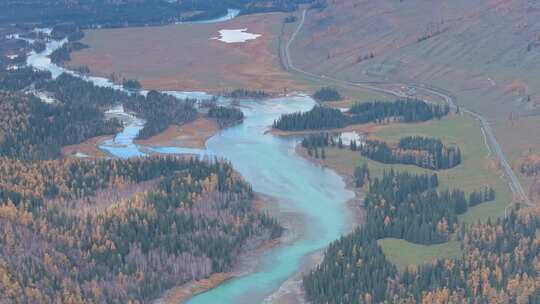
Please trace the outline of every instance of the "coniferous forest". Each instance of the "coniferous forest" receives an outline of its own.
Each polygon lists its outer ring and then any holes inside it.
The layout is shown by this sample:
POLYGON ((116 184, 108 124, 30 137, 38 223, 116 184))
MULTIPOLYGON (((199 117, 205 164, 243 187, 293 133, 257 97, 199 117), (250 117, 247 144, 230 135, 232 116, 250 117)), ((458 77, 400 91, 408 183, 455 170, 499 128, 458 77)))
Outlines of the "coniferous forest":
POLYGON ((85 0, 74 2, 70 2, 47 0, 32 0, 28 1, 0 1, 0 24, 29 23, 45 26, 71 23, 84 28, 95 27, 99 26, 105 28, 132 26, 161 25, 182 21, 194 21, 210 19, 220 17, 226 14, 228 9, 239 9, 244 14, 267 12, 288 12, 296 10, 299 4, 315 2, 311 0, 224 0, 220 1, 208 0, 173 1, 148 0, 134 1, 99 1, 85 0))
POLYGON ((31 164, 0 157, 0 198, 0 272, 2 279, 0 286, 1 299, 11 303, 113 303, 148 302, 169 288, 190 280, 203 278, 213 273, 230 270, 244 246, 255 246, 261 242, 280 235, 281 229, 274 220, 254 211, 252 204, 253 194, 249 185, 226 163, 169 157, 139 159, 86 161, 80 160, 39 161, 31 164), (114 194, 118 195, 115 201, 102 200, 114 194))
POLYGON ((338 101, 342 99, 342 97, 336 89, 331 87, 324 87, 318 90, 317 90, 313 96, 315 100, 323 102, 336 101, 338 101))
MULTIPOLYGON (((147 139, 164 131, 171 125, 183 125, 203 116, 216 121, 221 129, 241 123, 245 116, 238 108, 217 106, 218 97, 208 100, 181 99, 166 93, 144 90, 136 79, 111 78, 122 83, 124 90, 97 86, 74 73, 90 74, 86 65, 52 79, 52 74, 25 66, 32 51, 43 52, 50 38, 67 42, 47 57, 59 66, 70 59, 70 52, 89 47, 81 42, 85 29, 155 26, 223 17, 235 8, 240 15, 269 12, 285 12, 277 19, 281 30, 278 52, 284 69, 295 70, 288 50, 302 28, 331 27, 336 8, 361 7, 350 1, 288 0, 0 0, 0 303, 152 303, 173 287, 207 278, 212 274, 235 272, 243 254, 281 236, 285 230, 275 219, 261 211, 256 192, 226 160, 164 155, 125 159, 61 152, 66 145, 92 145, 92 138, 117 134, 125 124, 107 111, 120 105, 130 114, 146 121, 137 139, 147 139)), ((449 169, 471 163, 464 141, 454 144, 434 137, 408 136, 395 141, 357 138, 344 143, 338 129, 358 124, 417 123, 440 119, 450 114, 450 107, 415 99, 355 103, 345 112, 324 104, 345 99, 335 87, 322 87, 312 96, 320 103, 309 111, 283 115, 273 122, 273 128, 284 131, 308 131, 300 145, 319 164, 336 155, 352 155, 355 161, 339 163, 347 169, 345 179, 356 193, 362 191, 362 222, 353 232, 330 243, 319 263, 302 277, 303 297, 312 304, 435 303, 441 304, 540 303, 540 209, 535 207, 524 210, 506 208, 504 217, 475 223, 464 220, 472 213, 500 207, 502 195, 489 185, 464 189, 446 188, 440 181, 456 178, 449 169), (396 240, 414 248, 442 248, 459 245, 459 254, 405 267, 388 250, 386 241, 396 240), (401 166, 399 171, 391 169, 381 172, 375 163, 413 165, 423 169, 401 166), (408 173, 407 168, 423 174, 408 173)), ((230 99, 264 99, 272 96, 263 90, 238 89, 222 93, 230 99)), ((540 174, 540 160, 531 154, 517 167, 524 176, 534 178, 540 174)), ((357 81, 346 67, 347 80, 340 81, 338 76, 319 74, 331 84, 352 90, 357 81)), ((423 95, 429 84, 405 84, 400 88, 408 96, 423 95)), ((369 53, 346 55, 367 72, 369 53)), ((323 55, 331 65, 343 56, 337 46, 323 55)), ((319 75, 306 70, 302 81, 307 85, 319 75)), ((524 106, 511 120, 530 116, 524 106)), ((316 197, 308 192, 300 194, 316 203, 316 197)), ((386 55, 381 53, 381 73, 386 55)), ((530 43, 526 51, 531 51, 536 43, 530 43)), ((522 97, 529 103, 534 95, 522 97)), ((298 40, 310 38, 300 33, 298 40)))
POLYGON ((410 164, 425 168, 434 170, 447 169, 457 166, 461 163, 461 152, 459 148, 453 146, 447 147, 438 139, 414 136, 416 137, 407 137, 400 139, 399 143, 394 147, 384 142, 376 140, 368 140, 360 146, 360 153, 364 156, 376 161, 388 164, 410 164))
POLYGON ((67 74, 63 74, 54 80, 46 82, 37 88, 53 93, 56 98, 67 103, 80 105, 93 106, 102 109, 109 107, 115 104, 123 104, 125 109, 145 119, 146 123, 144 127, 140 132, 138 138, 148 138, 161 132, 167 128, 170 124, 182 124, 191 121, 196 118, 195 100, 186 99, 182 100, 167 94, 151 91, 145 96, 138 94, 131 94, 111 88, 105 87, 99 87, 78 77, 67 74))
MULTIPOLYGON (((98 86, 66 73, 52 80, 51 74, 24 69, 0 72, 0 213, 0 303, 148 303, 172 287, 216 273, 231 271, 242 253, 282 234, 282 227, 273 219, 253 207, 254 194, 250 186, 226 161, 176 157, 156 157, 125 159, 75 160, 60 158, 62 146, 80 143, 92 137, 117 133, 123 126, 119 120, 105 117, 104 112, 118 103, 148 121, 139 136, 150 136, 162 131, 170 124, 180 124, 193 120, 197 114, 194 100, 180 100, 172 96, 152 91, 144 96, 98 86), (37 97, 37 92, 46 94, 52 98, 44 101, 37 97)), ((217 110, 215 118, 225 123, 238 118, 237 110, 217 110)))
POLYGON ((103 112, 91 105, 66 103, 58 104, 47 104, 35 97, 16 93, 0 92, 0 115, 5 118, 0 120, 0 125, 3 132, 0 142, 0 155, 26 160, 48 159, 59 156, 61 147, 67 145, 79 143, 89 138, 109 134, 114 134, 122 127, 120 122, 114 119, 105 119, 103 112))
MULTIPOLYGON (((500 243, 496 241, 498 237, 491 238, 481 232, 474 233, 480 229, 486 229, 495 232, 502 223, 473 226, 469 233, 457 222, 457 215, 464 213, 469 206, 477 203, 468 199, 461 190, 443 191, 437 190, 439 177, 435 174, 429 175, 415 175, 390 171, 370 182, 369 190, 364 202, 367 211, 366 224, 351 234, 343 237, 329 246, 322 263, 313 271, 304 278, 304 286, 308 299, 314 303, 379 303, 383 302, 414 303, 430 300, 424 303, 431 303, 445 292, 447 296, 452 296, 461 300, 453 303, 460 303, 465 299, 485 300, 494 295, 499 295, 495 289, 488 295, 469 281, 475 278, 474 273, 486 270, 483 265, 488 262, 489 257, 498 256, 502 258, 491 265, 498 264, 499 269, 492 267, 486 280, 477 275, 478 284, 493 284, 490 279, 498 277, 498 288, 507 286, 501 282, 516 279, 515 274, 520 273, 518 283, 523 280, 523 271, 505 263, 503 251, 509 249, 502 239, 510 237, 501 235, 500 243), (399 273, 393 264, 388 261, 377 242, 381 238, 390 237, 404 239, 410 242, 420 244, 436 244, 446 241, 455 236, 463 240, 465 251, 464 258, 478 264, 470 264, 456 260, 443 261, 433 265, 428 264, 410 272, 399 273), (497 255, 488 254, 495 244, 499 244, 497 255), (484 244, 474 241, 481 236, 492 245, 484 244), (480 249, 484 251, 485 255, 474 254, 480 249), (509 271, 509 275, 502 275, 502 269, 509 271), (462 277, 464 270, 468 278, 462 277)), ((473 196, 481 196, 483 201, 495 199, 493 189, 478 189, 473 196)), ((504 222, 512 221, 512 226, 520 225, 518 217, 513 215, 504 222)), ((520 261, 522 266, 535 261, 535 255, 520 261)), ((537 219, 535 226, 540 223, 537 219)))
POLYGON ((238 123, 242 122, 244 116, 242 111, 236 108, 219 106, 215 106, 210 108, 208 112, 208 116, 217 120, 218 125, 222 128, 226 128, 238 123))
POLYGON ((449 113, 449 106, 443 106, 435 104, 430 104, 420 100, 398 100, 393 102, 381 102, 377 101, 373 102, 358 103, 352 106, 348 113, 344 113, 337 109, 327 107, 317 106, 311 110, 306 112, 301 112, 283 115, 273 123, 273 127, 280 130, 287 131, 318 130, 337 128, 342 128, 354 124, 377 123, 385 123, 391 121, 396 121, 408 123, 425 121, 433 119, 440 119, 449 113))

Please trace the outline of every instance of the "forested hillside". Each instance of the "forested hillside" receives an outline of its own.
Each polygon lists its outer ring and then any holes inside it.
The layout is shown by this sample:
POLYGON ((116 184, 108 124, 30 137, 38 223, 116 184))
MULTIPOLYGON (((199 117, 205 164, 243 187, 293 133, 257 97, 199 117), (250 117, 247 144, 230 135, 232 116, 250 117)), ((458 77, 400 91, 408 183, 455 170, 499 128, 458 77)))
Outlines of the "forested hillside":
POLYGON ((61 146, 79 143, 89 138, 102 135, 116 133, 121 127, 120 122, 113 119, 107 120, 99 109, 95 105, 82 103, 47 104, 35 97, 18 93, 9 93, 0 91, 0 126, 2 133, 0 140, 0 155, 27 160, 46 159, 59 156, 61 146))
POLYGON ((250 248, 281 233, 281 228, 272 220, 255 212, 251 204, 253 197, 251 189, 232 169, 230 165, 220 162, 208 162, 170 157, 144 159, 87 161, 54 161, 38 162, 31 165, 5 158, 0 159, 1 181, 0 228, 0 300, 10 303, 125 303, 148 302, 166 289, 190 280, 206 277, 211 273, 229 271, 234 264, 242 248, 250 248), (130 194, 108 206, 101 206, 92 212, 80 213, 89 205, 100 204, 94 195, 96 191, 107 190, 110 194, 151 180, 153 185, 136 195, 130 194))

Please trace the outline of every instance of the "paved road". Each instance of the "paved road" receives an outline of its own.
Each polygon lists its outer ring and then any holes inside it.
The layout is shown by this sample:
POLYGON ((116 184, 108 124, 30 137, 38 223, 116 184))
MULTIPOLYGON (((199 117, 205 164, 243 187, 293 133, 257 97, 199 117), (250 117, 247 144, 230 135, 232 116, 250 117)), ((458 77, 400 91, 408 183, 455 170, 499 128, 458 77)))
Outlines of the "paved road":
MULTIPOLYGON (((359 82, 354 82, 338 79, 327 75, 312 73, 301 69, 295 66, 291 57, 290 52, 291 46, 304 26, 307 10, 303 10, 301 18, 297 27, 287 42, 283 50, 280 50, 280 56, 283 67, 288 71, 298 73, 308 78, 318 81, 328 82, 343 87, 357 87, 391 95, 402 98, 407 96, 398 90, 392 88, 399 88, 406 87, 424 91, 433 95, 439 96, 453 109, 457 108, 454 95, 449 91, 424 84, 412 83, 369 82, 365 81, 359 82)), ((459 108, 461 112, 471 116, 479 122, 485 139, 485 143, 490 153, 494 153, 506 174, 507 180, 516 200, 529 206, 534 206, 506 158, 493 132, 489 122, 486 118, 477 113, 462 107, 459 108)))

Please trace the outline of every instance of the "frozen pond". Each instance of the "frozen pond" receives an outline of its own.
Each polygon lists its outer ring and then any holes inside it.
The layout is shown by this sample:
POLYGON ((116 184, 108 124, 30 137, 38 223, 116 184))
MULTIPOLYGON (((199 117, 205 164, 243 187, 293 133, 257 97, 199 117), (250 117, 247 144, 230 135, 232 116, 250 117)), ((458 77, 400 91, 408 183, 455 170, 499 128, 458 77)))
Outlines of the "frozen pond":
POLYGON ((216 37, 212 38, 227 43, 242 43, 247 41, 256 39, 262 35, 258 34, 255 34, 246 32, 248 28, 243 28, 245 29, 224 29, 219 31, 220 37, 216 37))

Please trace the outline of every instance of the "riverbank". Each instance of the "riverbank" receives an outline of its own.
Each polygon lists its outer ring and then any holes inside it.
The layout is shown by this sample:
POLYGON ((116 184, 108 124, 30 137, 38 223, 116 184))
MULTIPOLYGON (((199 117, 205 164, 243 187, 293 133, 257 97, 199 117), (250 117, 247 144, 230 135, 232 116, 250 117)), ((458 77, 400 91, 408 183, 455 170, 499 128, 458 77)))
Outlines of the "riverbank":
MULTIPOLYGON (((264 303, 297 304, 304 303, 308 303, 305 297, 302 280, 304 275, 321 263, 324 257, 325 248, 312 253, 307 256, 296 274, 287 279, 271 296, 266 299, 264 303)), ((346 208, 352 215, 350 229, 346 234, 351 232, 365 222, 365 213, 363 207, 363 202, 365 195, 363 188, 355 188, 353 175, 348 172, 341 170, 337 167, 332 166, 322 160, 313 158, 308 155, 306 150, 302 148, 299 143, 295 148, 295 153, 309 162, 315 165, 329 169, 337 173, 346 184, 346 189, 354 193, 354 197, 350 199, 346 202, 346 208)))
POLYGON ((308 161, 315 164, 332 170, 338 174, 342 178, 346 185, 346 189, 354 192, 355 196, 346 203, 349 210, 354 214, 353 219, 353 226, 352 230, 357 227, 361 225, 364 221, 365 217, 363 205, 363 200, 365 196, 364 188, 357 188, 355 185, 354 177, 352 172, 354 172, 354 168, 351 169, 351 171, 344 170, 338 166, 334 166, 330 163, 324 160, 315 158, 308 155, 307 150, 303 148, 299 143, 295 148, 295 152, 302 157, 308 161))
POLYGON ((309 134, 328 133, 357 132, 362 133, 367 135, 381 130, 389 124, 366 123, 368 124, 361 124, 351 125, 344 128, 327 129, 317 130, 288 131, 285 131, 273 128, 270 127, 265 133, 283 137, 305 135, 309 134))
POLYGON ((95 158, 106 158, 108 155, 103 151, 99 149, 99 145, 104 142, 113 138, 113 134, 91 138, 79 144, 64 146, 62 149, 62 153, 63 157, 76 157, 95 158))
POLYGON ((162 297, 154 301, 154 304, 173 304, 184 303, 194 296, 214 288, 226 282, 231 279, 242 276, 252 272, 257 265, 260 258, 265 252, 274 247, 287 244, 294 241, 302 232, 301 222, 298 217, 286 212, 281 212, 278 207, 277 200, 269 196, 263 194, 257 193, 253 201, 253 206, 258 212, 267 214, 278 221, 285 229, 283 236, 265 241, 254 249, 242 253, 238 259, 238 263, 231 272, 219 273, 213 273, 210 277, 199 280, 191 281, 168 290, 162 297))
POLYGON ((178 147, 203 149, 207 140, 221 131, 221 130, 215 120, 204 117, 200 117, 193 121, 182 125, 171 125, 164 131, 147 139, 141 140, 134 140, 134 143, 138 145, 152 147, 178 147))

